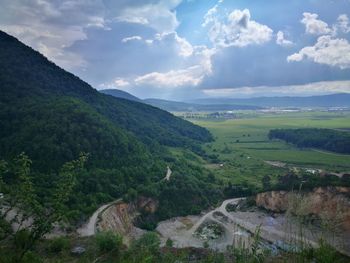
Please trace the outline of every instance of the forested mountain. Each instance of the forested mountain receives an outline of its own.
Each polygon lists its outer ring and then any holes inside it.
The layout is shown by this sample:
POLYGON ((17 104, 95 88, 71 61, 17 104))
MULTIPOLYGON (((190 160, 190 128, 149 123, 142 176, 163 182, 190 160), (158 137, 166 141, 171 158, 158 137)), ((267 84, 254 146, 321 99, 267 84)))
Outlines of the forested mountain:
MULTIPOLYGON (((212 140, 211 134, 205 129, 176 117, 167 112, 145 104, 101 94, 79 78, 55 65, 39 53, 21 43, 15 38, 0 31, 0 159, 9 160, 24 151, 32 161, 33 175, 41 195, 45 198, 45 192, 50 190, 57 176, 57 170, 64 163, 78 157, 80 152, 89 153, 89 159, 86 172, 79 177, 74 198, 68 202, 70 216, 78 221, 82 213, 90 213, 99 204, 128 193, 133 196, 138 193, 145 193, 156 197, 162 194, 156 184, 164 175, 167 162, 175 166, 176 161, 163 146, 178 146, 198 149, 199 143, 212 140)), ((207 197, 205 180, 200 183, 191 176, 205 176, 198 169, 187 166, 183 161, 179 163, 179 176, 185 176, 179 187, 186 192, 186 187, 193 189, 186 194, 207 197)), ((167 200, 168 207, 173 206, 172 200, 167 200)), ((204 199, 196 199, 203 205, 204 199)), ((173 167, 175 175, 178 168, 173 167)))
POLYGON ((104 159, 113 158, 120 155, 120 151, 131 151, 143 144, 150 145, 158 144, 176 146, 186 146, 198 141, 207 141, 212 138, 208 131, 158 109, 148 105, 103 95, 75 76, 58 67, 37 52, 25 46, 11 36, 0 33, 0 48, 1 118, 1 156, 4 157, 16 154, 24 149, 30 155, 41 155, 38 151, 47 148, 51 151, 44 151, 47 159, 61 159, 66 161, 77 155, 79 151, 99 151, 92 158, 104 159), (116 147, 112 147, 114 141, 116 147))
POLYGON ((142 100, 135 96, 127 92, 117 89, 102 89, 104 90, 99 90, 101 93, 113 96, 119 98, 127 99, 128 100, 142 102, 142 100))

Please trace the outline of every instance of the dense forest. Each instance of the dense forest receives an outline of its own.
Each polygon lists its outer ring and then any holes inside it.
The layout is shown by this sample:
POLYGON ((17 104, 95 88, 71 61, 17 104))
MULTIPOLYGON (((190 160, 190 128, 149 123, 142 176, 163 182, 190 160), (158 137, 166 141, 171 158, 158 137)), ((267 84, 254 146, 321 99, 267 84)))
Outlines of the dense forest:
POLYGON ((328 129, 306 128, 301 129, 275 129, 270 131, 268 135, 270 139, 280 139, 293 144, 298 147, 305 148, 316 148, 329 151, 346 154, 350 154, 350 132, 341 130, 328 129))
POLYGON ((88 157, 86 164, 76 177, 77 183, 74 187, 74 194, 67 203, 66 217, 72 222, 81 222, 100 204, 120 197, 135 198, 141 194, 163 199, 160 204, 162 208, 157 217, 162 218, 174 215, 195 212, 208 205, 220 195, 216 190, 206 171, 188 164, 185 160, 178 160, 169 153, 166 146, 183 147, 200 151, 200 144, 212 140, 211 134, 205 129, 176 117, 169 113, 146 104, 118 98, 100 93, 74 75, 60 68, 39 53, 26 46, 13 37, 0 31, 0 159, 11 163, 23 151, 31 161, 30 176, 35 182, 34 186, 41 200, 45 199, 60 179, 59 169, 65 163, 78 158, 80 153, 86 153, 88 157), (167 164, 172 167, 174 178, 169 185, 161 181, 165 174, 167 164), (177 193, 185 197, 179 199, 177 193), (179 205, 180 200, 186 204, 179 205))

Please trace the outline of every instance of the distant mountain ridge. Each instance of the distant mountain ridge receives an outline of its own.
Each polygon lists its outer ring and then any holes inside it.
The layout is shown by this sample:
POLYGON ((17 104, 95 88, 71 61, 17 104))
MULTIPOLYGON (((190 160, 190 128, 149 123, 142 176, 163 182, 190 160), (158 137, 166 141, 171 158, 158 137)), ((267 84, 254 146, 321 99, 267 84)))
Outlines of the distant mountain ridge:
POLYGON ((172 112, 187 111, 218 111, 241 110, 255 110, 270 107, 350 107, 350 93, 340 93, 328 95, 324 95, 301 97, 286 96, 282 97, 267 97, 245 98, 209 98, 197 99, 186 101, 176 101, 152 98, 142 100, 126 92, 116 89, 112 89, 108 90, 100 90, 100 92, 120 98, 146 103, 164 110, 172 112))
POLYGON ((173 101, 157 99, 145 99, 144 102, 164 110, 177 112, 186 111, 219 111, 242 110, 255 110, 260 109, 263 107, 252 105, 240 105, 224 103, 220 104, 221 103, 213 104, 206 104, 192 103, 173 101))
POLYGON ((117 89, 103 89, 98 91, 104 94, 109 95, 110 95, 115 97, 129 100, 133 101, 142 102, 142 100, 135 96, 127 92, 117 89))
POLYGON ((99 90, 99 92, 119 98, 125 99, 133 101, 142 102, 153 106, 170 112, 193 111, 218 111, 241 110, 250 110, 261 109, 261 107, 252 105, 243 105, 221 104, 207 104, 209 105, 175 101, 160 99, 151 98, 142 100, 131 94, 127 92, 117 89, 108 89, 106 90, 99 90))
POLYGON ((199 99, 188 101, 194 103, 207 105, 210 104, 223 104, 246 105, 252 105, 264 107, 350 107, 350 93, 338 93, 336 94, 301 97, 293 97, 289 96, 281 97, 268 97, 246 98, 239 99, 231 98, 215 98, 199 99))

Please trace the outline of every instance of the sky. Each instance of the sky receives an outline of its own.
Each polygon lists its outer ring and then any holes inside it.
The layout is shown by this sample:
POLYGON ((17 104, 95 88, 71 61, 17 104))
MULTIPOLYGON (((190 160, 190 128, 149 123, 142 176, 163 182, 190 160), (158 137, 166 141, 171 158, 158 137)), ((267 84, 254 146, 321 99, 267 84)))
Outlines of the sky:
POLYGON ((291 1, 273 0, 77 0, 0 0, 0 29, 16 37, 26 44, 37 50, 61 67, 75 74, 97 89, 117 88, 128 92, 141 98, 159 98, 177 100, 185 100, 208 97, 216 97, 301 96, 329 94, 350 91, 350 0, 295 0, 291 1))

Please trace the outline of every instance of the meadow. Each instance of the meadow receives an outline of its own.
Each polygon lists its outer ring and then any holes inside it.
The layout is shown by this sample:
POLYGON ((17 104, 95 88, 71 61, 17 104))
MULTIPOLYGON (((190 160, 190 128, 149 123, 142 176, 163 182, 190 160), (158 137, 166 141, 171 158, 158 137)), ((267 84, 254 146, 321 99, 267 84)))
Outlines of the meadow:
POLYGON ((328 152, 320 151, 316 149, 300 149, 294 146, 281 141, 268 139, 268 134, 269 130, 279 128, 313 128, 350 129, 350 112, 319 112, 259 113, 248 112, 240 114, 238 119, 220 120, 215 119, 199 120, 191 120, 196 124, 205 127, 211 131, 215 138, 215 141, 205 145, 205 151, 209 154, 218 154, 219 164, 206 164, 207 168, 212 169, 216 176, 227 182, 236 183, 246 182, 259 186, 263 177, 268 174, 273 180, 276 176, 287 172, 287 168, 280 168, 269 165, 264 161, 277 161, 285 163, 290 167, 294 166, 307 168, 320 169, 330 172, 350 172, 350 155, 345 155, 328 152))

